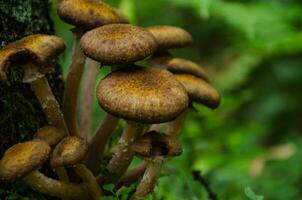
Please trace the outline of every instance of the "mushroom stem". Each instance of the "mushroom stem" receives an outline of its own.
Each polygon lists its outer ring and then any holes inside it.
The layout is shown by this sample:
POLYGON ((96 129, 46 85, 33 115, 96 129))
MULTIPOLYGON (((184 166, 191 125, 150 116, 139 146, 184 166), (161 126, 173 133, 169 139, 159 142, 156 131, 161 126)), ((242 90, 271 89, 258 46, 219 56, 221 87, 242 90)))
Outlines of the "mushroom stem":
POLYGON ((128 121, 126 126, 119 141, 119 145, 117 147, 113 156, 109 162, 107 166, 107 169, 112 173, 118 176, 119 177, 126 171, 132 160, 134 155, 134 153, 131 147, 132 144, 136 137, 141 134, 145 128, 146 125, 135 122, 132 122, 128 121))
POLYGON ((85 199, 89 199, 90 197, 88 193, 85 190, 82 185, 73 184, 55 180, 47 177, 43 174, 35 170, 25 177, 24 180, 26 183, 30 185, 30 187, 37 191, 47 195, 64 199, 80 200, 85 199))
POLYGON ((136 191, 131 198, 131 200, 132 200, 144 197, 150 193, 153 192, 154 189, 161 170, 162 164, 161 162, 151 161, 149 162, 148 160, 148 166, 147 164, 146 170, 143 177, 141 181, 137 187, 136 191))
POLYGON ((188 109, 185 110, 185 111, 174 120, 171 122, 170 123, 167 131, 167 135, 169 135, 173 137, 178 137, 179 133, 180 133, 183 126, 183 124, 187 115, 188 111, 188 109))
POLYGON ((98 172, 99 164, 99 160, 103 154, 106 144, 112 133, 116 127, 119 121, 119 119, 114 116, 107 113, 97 129, 95 134, 94 136, 89 143, 89 150, 86 159, 86 163, 88 167, 92 172, 93 174, 97 174, 98 172))
POLYGON ((67 172, 65 168, 63 167, 59 167, 55 169, 55 171, 57 174, 60 180, 61 180, 67 183, 71 181, 70 180, 67 172))
POLYGON ((96 180, 91 171, 90 172, 84 164, 77 164, 73 166, 73 167, 75 171, 80 177, 86 186, 88 191, 89 191, 91 195, 93 200, 97 200, 101 197, 102 193, 101 189, 98 184, 96 180))
POLYGON ((88 66, 86 68, 84 74, 82 90, 80 102, 81 107, 80 108, 80 136, 85 139, 89 140, 91 136, 92 113, 93 107, 93 102, 94 92, 96 84, 97 75, 99 70, 100 63, 95 61, 91 59, 87 59, 88 66))
POLYGON ((86 57, 82 51, 80 47, 79 41, 83 34, 81 31, 74 31, 75 38, 74 49, 72 60, 72 61, 66 81, 65 85, 65 89, 63 99, 63 110, 66 122, 69 129, 70 135, 77 136, 79 136, 79 130, 77 118, 77 100, 79 91, 80 83, 84 68, 84 65, 86 57))
POLYGON ((40 103, 43 110, 47 118, 49 124, 59 129, 63 130, 65 134, 68 134, 68 130, 62 113, 59 105, 52 92, 47 80, 44 76, 36 79, 31 82, 30 83, 31 87, 40 103))
POLYGON ((129 170, 125 173, 123 175, 119 181, 116 185, 118 185, 115 187, 119 188, 124 185, 128 186, 135 182, 141 177, 143 176, 145 171, 146 171, 147 165, 147 163, 145 162, 142 163, 132 169, 129 170))

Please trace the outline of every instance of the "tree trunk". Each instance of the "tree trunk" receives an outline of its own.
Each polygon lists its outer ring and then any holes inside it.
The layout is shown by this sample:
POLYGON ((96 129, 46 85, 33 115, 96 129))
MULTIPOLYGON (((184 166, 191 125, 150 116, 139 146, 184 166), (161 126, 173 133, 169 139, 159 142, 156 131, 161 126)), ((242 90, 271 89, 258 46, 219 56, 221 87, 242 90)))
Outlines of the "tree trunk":
MULTIPOLYGON (((38 128, 46 124, 46 120, 39 104, 33 93, 30 89, 28 85, 21 82, 23 72, 20 67, 14 66, 9 75, 9 81, 0 81, 0 156, 1 158, 5 150, 14 144, 23 141, 29 140, 38 128)), ((1 48, 10 42, 21 38, 25 36, 37 33, 54 34, 54 27, 49 15, 50 4, 49 4, 48 0, 0 0, 0 48, 1 48)), ((21 182, 19 183, 9 184, 0 186, 0 199, 8 199, 11 195, 17 199, 28 197, 30 199, 46 199, 40 194, 38 194, 31 190, 21 182)), ((60 75, 62 71, 58 65, 54 74, 48 77, 51 87, 59 102, 61 102, 61 100, 63 89, 63 82, 60 75)))

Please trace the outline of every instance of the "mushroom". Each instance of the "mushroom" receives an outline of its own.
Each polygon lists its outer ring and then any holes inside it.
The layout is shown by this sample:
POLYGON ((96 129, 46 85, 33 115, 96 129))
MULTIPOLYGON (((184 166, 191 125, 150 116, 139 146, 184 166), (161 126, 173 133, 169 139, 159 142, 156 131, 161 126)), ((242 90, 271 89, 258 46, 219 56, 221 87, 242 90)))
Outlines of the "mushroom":
MULTIPOLYGON (((220 94, 208 83, 204 80, 192 75, 188 74, 175 74, 175 77, 182 83, 186 90, 190 99, 190 105, 194 102, 202 104, 209 108, 214 109, 218 107, 220 103, 220 94)), ((186 117, 186 115, 187 111, 186 111, 176 119, 170 123, 168 130, 167 129, 167 134, 172 135, 176 137, 180 131, 183 123, 186 117)))
POLYGON ((63 108, 65 119, 67 123, 70 133, 73 135, 80 136, 77 120, 76 111, 78 92, 79 92, 80 82, 84 68, 85 56, 82 52, 79 45, 79 41, 82 36, 86 31, 106 24, 117 23, 126 23, 127 21, 125 17, 119 11, 108 5, 103 2, 98 2, 95 0, 62 0, 59 5, 58 10, 58 14, 62 20, 66 22, 75 26, 73 32, 75 36, 74 49, 72 61, 66 81, 65 86, 65 90, 63 98, 63 108))
POLYGON ((55 148, 52 154, 51 159, 51 166, 54 168, 60 168, 65 166, 68 167, 72 167, 82 180, 87 187, 87 190, 91 193, 93 200, 98 200, 102 194, 101 190, 98 185, 94 176, 85 165, 80 163, 84 159, 86 154, 88 150, 88 146, 86 142, 82 139, 78 137, 74 136, 70 136, 64 138, 55 148))
MULTIPOLYGON (((86 56, 91 58, 104 64, 113 65, 113 68, 132 67, 131 63, 145 58, 153 53, 156 48, 156 43, 154 37, 147 31, 145 29, 130 25, 124 24, 112 24, 110 25, 106 25, 92 30, 83 35, 80 44, 86 56)), ((90 147, 87 159, 87 165, 96 175, 98 165, 95 158, 95 155, 102 155, 107 141, 116 126, 118 122, 118 118, 107 113, 102 122, 97 129, 95 135, 90 142, 90 147)))
POLYGON ((118 145, 112 158, 106 168, 112 173, 114 173, 120 176, 126 171, 133 157, 133 152, 131 149, 131 145, 135 138, 141 134, 147 124, 160 123, 170 121, 174 119, 184 111, 188 105, 188 97, 183 87, 169 71, 152 68, 144 68, 137 66, 131 66, 133 67, 126 68, 113 72, 104 78, 99 84, 97 88, 97 98, 100 105, 104 110, 113 115, 127 120, 127 124, 121 137, 118 145))
POLYGON ((53 94, 46 78, 45 74, 49 69, 53 67, 52 60, 62 52, 64 51, 65 47, 63 40, 55 36, 39 34, 28 36, 22 39, 9 44, 3 48, 0 52, 0 80, 6 80, 7 76, 10 66, 17 63, 23 65, 24 75, 23 82, 30 83, 31 88, 35 94, 40 103, 43 110, 48 120, 49 124, 65 132, 65 134, 68 133, 67 127, 58 103, 53 94))
POLYGON ((53 146, 54 146, 58 143, 64 138, 65 134, 60 130, 54 127, 50 126, 45 126, 37 130, 34 136, 35 139, 39 139, 45 141, 48 145, 53 146))
POLYGON ((27 184, 35 190, 44 194, 55 197, 66 199, 72 199, 77 200, 84 199, 88 199, 89 197, 87 193, 81 185, 79 185, 58 181, 47 177, 43 174, 37 170, 45 163, 48 158, 50 151, 50 146, 45 142, 41 140, 35 139, 30 141, 14 145, 5 152, 3 157, 0 161, 0 182, 12 182, 22 178, 27 184))
POLYGON ((144 174, 136 190, 131 199, 135 199, 144 197, 148 194, 154 191, 154 189, 161 170, 162 165, 166 162, 167 159, 180 155, 182 153, 182 149, 180 144, 175 138, 155 131, 152 131, 147 133, 140 137, 133 143, 132 148, 135 154, 135 155, 139 157, 147 162, 147 166, 144 174))

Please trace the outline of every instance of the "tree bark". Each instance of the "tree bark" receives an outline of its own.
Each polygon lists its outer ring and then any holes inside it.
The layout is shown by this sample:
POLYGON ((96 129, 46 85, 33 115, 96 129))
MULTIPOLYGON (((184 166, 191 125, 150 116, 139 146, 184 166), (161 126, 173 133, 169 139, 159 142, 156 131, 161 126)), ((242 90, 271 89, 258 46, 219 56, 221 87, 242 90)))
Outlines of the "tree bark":
MULTIPOLYGON (((46 119, 38 102, 28 84, 23 84, 22 81, 23 72, 20 67, 14 66, 9 75, 9 81, 0 81, 0 158, 1 158, 5 150, 16 143, 31 139, 38 128, 46 124, 46 119)), ((54 27, 49 15, 50 5, 48 0, 0 0, 0 48, 1 48, 10 42, 17 40, 25 36, 38 33, 54 34, 54 27)), ((18 195, 23 198, 27 197, 31 199, 41 198, 42 195, 35 192, 27 187, 23 186, 23 183, 14 184, 1 185, 0 195, 0 199, 7 199, 11 194, 18 195)), ((48 77, 50 85, 59 103, 61 103, 63 88, 63 82, 61 74, 61 69, 58 65, 54 74, 48 77)), ((45 197, 43 199, 49 199, 51 198, 45 197)), ((50 170, 46 169, 46 173, 50 170)))

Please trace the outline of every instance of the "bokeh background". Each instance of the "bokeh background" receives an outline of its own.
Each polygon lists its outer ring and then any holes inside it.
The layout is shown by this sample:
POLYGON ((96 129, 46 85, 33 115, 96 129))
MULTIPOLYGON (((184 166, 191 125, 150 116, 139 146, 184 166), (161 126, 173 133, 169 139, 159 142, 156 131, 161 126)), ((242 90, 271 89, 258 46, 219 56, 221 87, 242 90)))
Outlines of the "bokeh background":
MULTIPOLYGON (((302 2, 297 0, 156 0, 106 0, 106 2, 122 10, 129 18, 132 23, 144 27, 152 25, 173 25, 181 27, 189 31, 194 39, 194 44, 189 48, 172 51, 175 56, 190 59, 198 63, 207 70, 213 84, 222 95, 222 105, 214 111, 208 109, 201 105, 195 105, 198 112, 190 112, 181 136, 184 152, 181 156, 169 162, 165 167, 155 193, 150 199, 185 200, 208 200, 207 193, 201 184, 193 180, 192 171, 196 170, 200 171, 210 184, 211 188, 221 200, 262 200, 261 195, 266 200, 302 200, 302 51, 302 2)), ((55 23, 57 34, 67 42, 68 48, 65 54, 60 60, 65 76, 68 70, 73 39, 70 31, 71 27, 61 21, 56 14, 57 1, 52 1, 52 17, 55 23)), ((94 129, 102 118, 104 114, 95 101, 94 110, 94 129)), ((98 78, 104 77, 109 71, 105 67, 98 78)), ((120 126, 116 134, 122 130, 120 126)))

